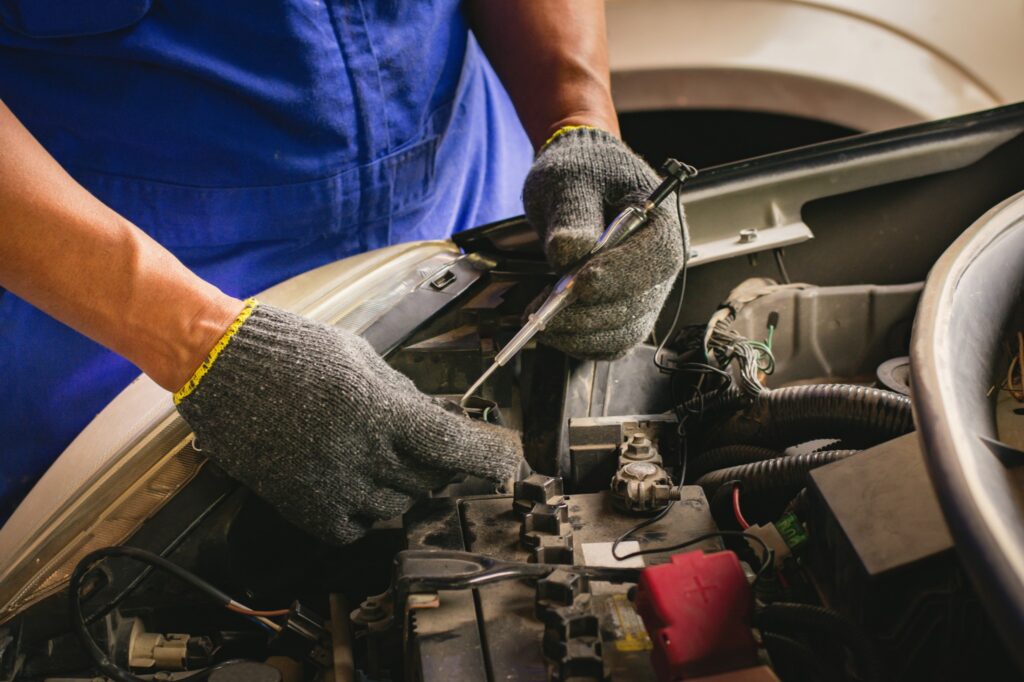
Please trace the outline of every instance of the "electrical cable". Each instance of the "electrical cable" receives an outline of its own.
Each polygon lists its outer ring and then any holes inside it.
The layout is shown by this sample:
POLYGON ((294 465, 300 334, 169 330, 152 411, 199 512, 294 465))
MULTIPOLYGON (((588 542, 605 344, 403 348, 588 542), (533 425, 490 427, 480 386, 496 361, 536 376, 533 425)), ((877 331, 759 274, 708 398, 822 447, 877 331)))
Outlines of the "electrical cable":
POLYGON ((665 365, 660 361, 666 345, 675 335, 681 315, 687 282, 687 274, 690 257, 690 241, 688 229, 684 220, 680 192, 676 190, 676 207, 683 244, 683 263, 680 274, 680 291, 675 313, 669 329, 656 349, 654 356, 654 364, 663 372, 673 372, 676 368, 665 365))
MULTIPOLYGON (((710 434, 706 446, 711 448, 736 444, 755 444, 779 449, 816 439, 840 439, 846 447, 866 448, 912 431, 914 427, 911 400, 906 396, 886 390, 854 385, 832 384, 810 384, 766 390, 753 399, 737 387, 704 396, 705 412, 712 411, 717 415, 750 407, 743 418, 730 420, 710 434)), ((696 400, 690 399, 683 409, 697 408, 696 400)))
POLYGON ((740 384, 746 394, 751 397, 756 397, 766 389, 761 380, 760 373, 773 374, 775 367, 775 359, 770 346, 763 342, 746 338, 731 328, 735 320, 735 311, 728 306, 723 308, 712 317, 709 323, 709 331, 705 338, 705 355, 714 357, 722 369, 727 368, 735 361, 738 367, 740 384))
POLYGON ((826 450, 822 451, 799 453, 778 458, 757 461, 708 472, 696 480, 695 484, 702 487, 710 500, 718 490, 729 490, 728 486, 739 479, 748 494, 788 494, 788 500, 805 485, 805 480, 809 471, 860 453, 860 450, 826 450))
POLYGON ((171 574, 223 606, 227 606, 233 602, 232 598, 203 579, 161 556, 143 549, 127 546, 113 546, 96 550, 90 553, 79 562, 75 569, 75 574, 84 575, 84 571, 101 560, 110 557, 126 557, 147 564, 171 574))
MULTIPOLYGON (((677 189, 676 196, 676 208, 682 236, 684 256, 680 276, 680 292, 672 322, 668 330, 655 350, 654 363, 659 370, 668 373, 690 372, 701 374, 701 382, 705 376, 715 375, 723 379, 725 389, 732 384, 732 375, 723 369, 705 363, 687 362, 671 366, 662 363, 662 355, 667 344, 675 337, 682 311, 686 288, 688 267, 690 258, 690 243, 689 234, 683 215, 681 196, 677 189)), ((611 550, 612 557, 619 561, 648 554, 666 552, 684 548, 714 537, 726 537, 736 535, 734 531, 720 531, 704 535, 691 540, 664 548, 655 548, 635 551, 620 557, 617 553, 618 546, 635 533, 665 518, 675 504, 673 499, 661 511, 626 531, 613 542, 611 550)), ((755 576, 755 584, 774 561, 774 552, 760 537, 744 533, 737 533, 760 543, 765 552, 765 557, 755 576)), ((687 457, 684 443, 684 455, 681 468, 680 485, 685 481, 687 457)), ((681 415, 679 426, 681 438, 685 441, 683 430, 685 415, 681 415)), ((696 388, 698 395, 702 395, 698 384, 696 388)), ((766 352, 771 355, 770 346, 766 352)), ((755 369, 759 361, 755 360, 755 369)), ((771 367, 774 368, 774 358, 771 367)))
POLYGON ((689 456, 689 450, 683 422, 682 421, 676 429, 680 439, 680 445, 682 449, 682 456, 680 466, 680 470, 677 483, 680 487, 684 485, 687 473, 689 456))
MULTIPOLYGON (((179 678, 174 682, 206 682, 212 674, 229 667, 244 663, 253 663, 244 659, 230 659, 198 671, 194 674, 183 678, 179 678)), ((150 679, 145 682, 154 682, 150 679)))
MULTIPOLYGON (((621 556, 616 553, 617 545, 627 537, 629 532, 621 536, 613 543, 611 554, 618 561, 622 561, 639 556, 677 551, 713 538, 742 537, 760 544, 765 553, 760 565, 755 574, 754 584, 760 579, 774 562, 774 552, 763 539, 753 534, 742 531, 733 531, 725 530, 710 532, 684 542, 662 547, 657 547, 637 550, 621 556)), ((649 525, 660 519, 653 517, 631 532, 649 525)), ((658 514, 668 513, 664 510, 658 514)))
MULTIPOLYGON (((155 568, 151 565, 146 565, 144 569, 123 589, 86 618, 86 625, 91 625, 105 616, 136 589, 150 574, 155 568)), ((214 499, 160 552, 159 556, 165 557, 174 552, 195 529, 228 497, 228 493, 224 492, 220 494, 214 499)))
POLYGON ((884 680, 884 667, 875 649, 873 641, 858 625, 847 617, 830 608, 809 604, 791 602, 774 602, 764 606, 755 614, 754 625, 763 631, 788 633, 797 632, 808 632, 825 634, 841 641, 852 655, 851 658, 860 674, 858 678, 867 682, 884 680))
POLYGON ((283 628, 281 626, 265 617, 258 616, 252 619, 256 621, 265 626, 269 629, 275 633, 281 632, 283 628))
POLYGON ((782 634, 765 631, 761 633, 761 637, 774 663, 776 658, 788 659, 790 663, 803 670, 801 679, 811 680, 809 682, 832 682, 836 678, 825 668, 815 651, 799 640, 782 634))
POLYGON ((657 346, 654 356, 654 364, 661 372, 673 374, 673 392, 675 377, 682 373, 695 373, 701 375, 702 379, 707 375, 716 375, 722 379, 724 384, 714 390, 727 387, 732 384, 733 378, 729 372, 707 363, 707 354, 704 355, 705 362, 687 362, 667 364, 662 360, 666 346, 675 338, 680 323, 687 285, 687 276, 691 254, 691 245, 689 232, 684 219, 681 196, 677 190, 676 195, 676 210, 681 232, 684 253, 683 264, 680 274, 680 288, 675 312, 670 327, 657 346))
POLYGON ((1011 350, 1012 357, 1007 372, 1003 386, 1008 393, 1018 402, 1024 402, 1024 334, 1018 331, 1017 335, 1018 347, 1016 354, 1011 350), (1014 370, 1017 369, 1017 381, 1014 380, 1014 370))
POLYGON ((663 519, 669 512, 676 501, 671 500, 663 509, 653 516, 639 523, 626 531, 612 542, 611 553, 614 559, 621 561, 633 555, 629 555, 622 557, 618 556, 616 551, 619 545, 630 537, 635 533, 663 519))
POLYGON ((284 609, 265 611, 254 610, 248 609, 233 601, 226 606, 227 609, 243 615, 259 617, 275 617, 288 615, 290 613, 290 609, 284 609))
MULTIPOLYGON (((254 618, 264 625, 280 630, 280 626, 258 614, 264 613, 287 614, 289 610, 260 612, 249 609, 201 578, 157 554, 133 547, 106 547, 91 552, 78 562, 71 576, 68 589, 73 627, 81 643, 99 670, 116 682, 145 682, 143 679, 117 666, 97 644, 89 632, 82 608, 80 593, 83 579, 98 563, 109 557, 127 557, 167 572, 231 611, 254 618)), ((210 674, 208 669, 183 679, 197 679, 201 676, 210 674)))
POLYGON ((733 512, 738 524, 740 525, 741 529, 746 530, 750 528, 750 524, 746 520, 742 512, 740 497, 740 488, 741 486, 739 481, 733 482, 732 495, 732 502, 733 512))
POLYGON ((709 472, 734 466, 760 461, 778 458, 785 456, 784 451, 775 449, 749 445, 730 445, 706 450, 696 457, 691 466, 691 474, 695 479, 709 472))
MULTIPOLYGON (((617 558, 616 551, 619 544, 638 531, 655 523, 666 517, 673 507, 675 500, 670 500, 665 507, 656 514, 634 526, 625 532, 613 541, 611 550, 613 557, 617 558)), ((681 487, 685 482, 688 464, 688 447, 683 430, 683 422, 679 423, 679 433, 682 450, 682 455, 679 474, 677 478, 677 482, 681 487)))

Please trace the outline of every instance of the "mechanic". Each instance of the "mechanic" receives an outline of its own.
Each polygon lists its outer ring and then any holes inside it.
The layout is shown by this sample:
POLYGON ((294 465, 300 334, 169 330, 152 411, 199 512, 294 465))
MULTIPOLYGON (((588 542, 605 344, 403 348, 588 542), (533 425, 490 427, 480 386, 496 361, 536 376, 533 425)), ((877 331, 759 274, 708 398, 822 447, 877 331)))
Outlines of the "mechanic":
MULTIPOLYGON (((416 497, 464 472, 502 481, 518 469, 523 455, 518 434, 450 413, 391 368, 361 338, 244 297, 304 271, 359 252, 407 240, 433 239, 526 210, 553 267, 563 270, 584 254, 614 212, 655 186, 657 174, 619 140, 609 81, 603 0, 490 1, 426 0, 289 0, 255 3, 238 0, 107 0, 98 4, 59 0, 0 0, 0 286, 8 291, 0 299, 0 523, 81 429, 142 370, 172 396, 203 452, 296 524, 332 543, 351 542, 377 520, 401 514, 416 497)), ((680 227, 673 211, 661 210, 635 237, 592 262, 578 285, 581 300, 557 319, 542 340, 577 357, 618 357, 648 335, 683 260, 680 227)))

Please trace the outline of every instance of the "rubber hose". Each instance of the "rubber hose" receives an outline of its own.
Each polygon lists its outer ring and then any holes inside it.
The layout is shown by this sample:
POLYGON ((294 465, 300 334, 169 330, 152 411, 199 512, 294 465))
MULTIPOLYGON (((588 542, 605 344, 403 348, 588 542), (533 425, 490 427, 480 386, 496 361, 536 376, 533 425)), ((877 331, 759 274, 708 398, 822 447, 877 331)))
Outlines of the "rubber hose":
MULTIPOLYGON (((834 384, 818 384, 782 388, 763 392, 747 409, 719 426, 710 440, 711 447, 732 444, 754 444, 780 449, 819 438, 836 438, 853 447, 868 447, 913 431, 912 406, 908 397, 890 391, 854 385, 834 384)), ((721 396, 714 395, 705 397, 705 403, 720 411, 727 406, 743 405, 729 389, 721 396)))
POLYGON ((774 449, 748 445, 730 445, 708 450, 693 459, 689 465, 688 476, 691 480, 698 478, 709 472, 739 465, 746 464, 782 457, 784 453, 774 449))
POLYGON ((752 403, 752 398, 736 386, 729 386, 704 395, 698 395, 683 402, 681 406, 681 412, 697 416, 701 418, 725 412, 735 412, 752 403))
POLYGON ((793 513, 798 516, 802 516, 808 512, 809 498, 809 494, 807 488, 803 487, 789 502, 786 506, 785 513, 793 513))
POLYGON ((762 635, 762 640, 772 658, 773 667, 778 665, 778 659, 788 662, 803 674, 799 679, 814 682, 835 682, 835 677, 825 667, 815 652, 807 645, 800 641, 785 635, 764 631, 762 635))
POLYGON ((772 632, 789 632, 796 631, 826 634, 842 642, 852 653, 855 665, 861 673, 864 680, 878 682, 883 678, 881 664, 872 643, 857 625, 834 610, 810 604, 777 602, 764 606, 755 616, 755 624, 758 628, 772 632))
POLYGON ((804 484, 807 473, 813 469, 845 458, 860 452, 857 450, 836 450, 798 454, 729 467, 709 472, 696 480, 695 484, 704 487, 706 498, 711 499, 721 486, 730 481, 740 481, 743 493, 756 493, 764 491, 782 492, 791 490, 790 496, 795 495, 804 484))
POLYGON ((813 451, 823 451, 836 450, 851 449, 844 444, 841 440, 834 440, 826 444, 815 448, 813 451))

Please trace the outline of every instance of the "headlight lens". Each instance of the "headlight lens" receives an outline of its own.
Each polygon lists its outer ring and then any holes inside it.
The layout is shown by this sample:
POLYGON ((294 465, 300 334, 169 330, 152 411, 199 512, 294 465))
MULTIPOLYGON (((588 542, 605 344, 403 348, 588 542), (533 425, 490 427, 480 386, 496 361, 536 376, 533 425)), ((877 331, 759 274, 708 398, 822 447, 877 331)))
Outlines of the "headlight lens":
MULTIPOLYGON (((169 394, 141 376, 98 415, 65 451, 0 531, 0 624, 33 604, 63 588, 79 559, 98 548, 122 543, 197 474, 206 460, 192 447, 190 429, 174 410, 169 394)), ((460 257, 457 248, 448 241, 398 245, 355 256, 313 270, 275 286, 259 295, 260 300, 360 334, 404 297, 460 257)))

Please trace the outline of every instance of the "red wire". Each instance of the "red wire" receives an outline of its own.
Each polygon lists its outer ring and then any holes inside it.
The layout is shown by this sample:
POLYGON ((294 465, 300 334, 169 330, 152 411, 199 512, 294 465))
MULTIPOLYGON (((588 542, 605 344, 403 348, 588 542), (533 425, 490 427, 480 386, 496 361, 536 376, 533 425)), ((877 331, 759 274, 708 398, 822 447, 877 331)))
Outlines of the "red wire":
MULTIPOLYGON (((738 523, 743 530, 749 529, 750 525, 743 515, 740 500, 740 486, 737 482, 733 487, 732 494, 732 500, 734 515, 738 523)), ((783 587, 788 590, 790 586, 784 575, 779 571, 778 577, 783 587)))
POLYGON ((741 528, 744 530, 750 529, 750 525, 744 517, 741 509, 740 498, 740 487, 738 484, 733 486, 732 495, 732 500, 734 515, 741 528))

